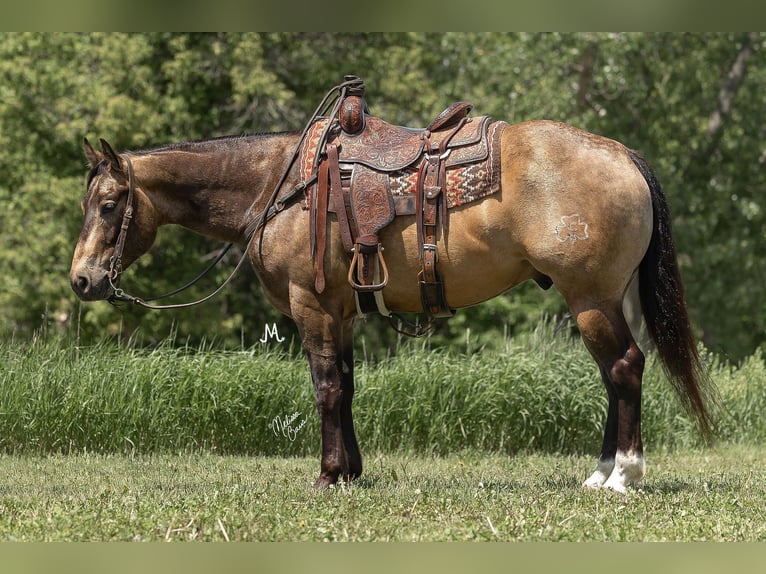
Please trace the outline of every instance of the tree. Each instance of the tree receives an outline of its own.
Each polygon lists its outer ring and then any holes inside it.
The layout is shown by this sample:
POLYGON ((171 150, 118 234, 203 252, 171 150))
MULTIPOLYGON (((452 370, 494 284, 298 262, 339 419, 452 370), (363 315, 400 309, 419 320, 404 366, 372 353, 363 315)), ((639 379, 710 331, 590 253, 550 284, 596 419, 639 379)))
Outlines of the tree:
MULTIPOLYGON (((0 330, 5 336, 28 337, 45 321, 49 327, 79 333, 84 341, 108 333, 126 336, 139 329, 145 343, 155 343, 175 331, 183 341, 215 340, 227 345, 254 344, 262 334, 264 323, 278 321, 281 333, 291 328, 265 302, 251 272, 242 274, 223 295, 193 311, 162 314, 132 309, 116 310, 104 304, 80 306, 68 286, 68 266, 80 223, 78 203, 84 191, 81 137, 104 137, 118 149, 146 148, 171 142, 244 132, 299 130, 326 91, 349 73, 364 77, 371 112, 398 124, 424 125, 452 101, 473 100, 476 112, 513 122, 538 118, 558 119, 613 138, 639 150, 650 160, 669 198, 688 299, 697 328, 708 345, 738 359, 766 341, 766 229, 762 194, 766 125, 761 93, 766 77, 763 33, 500 34, 496 33, 278 33, 2 34, 0 38, 0 330)), ((464 346, 466 330, 477 333, 476 344, 489 345, 528 330, 543 314, 565 314, 564 302, 553 291, 542 293, 535 285, 524 285, 489 303, 464 311, 440 326, 431 343, 464 346)), ((156 248, 126 273, 125 282, 141 294, 174 288, 195 274, 219 245, 175 228, 162 231, 156 248)), ((384 321, 372 319, 361 328, 368 345, 381 357, 397 340, 384 321)), ((199 296, 228 271, 224 268, 188 296, 199 296)))

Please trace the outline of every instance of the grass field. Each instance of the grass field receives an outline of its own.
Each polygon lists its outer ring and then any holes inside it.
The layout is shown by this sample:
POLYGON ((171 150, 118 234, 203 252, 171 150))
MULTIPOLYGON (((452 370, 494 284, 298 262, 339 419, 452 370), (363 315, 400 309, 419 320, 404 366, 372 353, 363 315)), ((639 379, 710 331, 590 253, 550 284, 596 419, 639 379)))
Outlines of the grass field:
MULTIPOLYGON (((231 351, 164 346, 150 350, 106 343, 81 349, 60 340, 30 346, 0 344, 0 452, 18 454, 78 453, 85 452, 150 454, 203 451, 219 454, 301 456, 317 454, 319 432, 311 381, 305 359, 288 356, 282 349, 231 351), (301 430, 286 437, 274 431, 274 422, 294 416, 301 430)), ((601 443, 607 398, 595 365, 581 343, 570 335, 556 334, 554 326, 544 324, 523 343, 509 341, 505 352, 459 354, 413 346, 380 363, 357 362, 354 419, 364 452, 412 452, 445 455, 466 450, 509 454, 531 451, 571 454, 596 454, 601 443)), ((720 393, 722 409, 715 413, 717 440, 726 443, 766 445, 766 363, 759 352, 737 366, 710 356, 708 360, 712 377, 720 393)), ((642 432, 647 446, 657 448, 697 447, 701 444, 699 434, 679 406, 658 364, 650 357, 644 379, 642 432)))
POLYGON ((438 457, 381 454, 367 457, 365 476, 352 484, 317 493, 310 486, 317 472, 316 458, 236 457, 204 454, 140 456, 104 455, 7 456, 0 458, 0 540, 69 541, 243 541, 766 541, 766 449, 752 446, 681 453, 648 454, 649 473, 641 486, 624 496, 609 492, 582 490, 580 483, 595 462, 588 457, 556 455, 521 455, 516 457, 470 453, 438 457))
POLYGON ((27 345, 0 343, 0 540, 31 540, 474 541, 533 541, 766 540, 766 365, 760 352, 736 366, 708 356, 708 367, 721 397, 716 426, 717 447, 706 448, 673 396, 659 366, 650 357, 644 379, 643 426, 649 474, 640 487, 624 496, 581 489, 580 483, 594 469, 607 402, 594 364, 578 340, 544 323, 523 342, 508 342, 505 351, 489 353, 442 353, 423 345, 404 348, 386 362, 356 364, 355 420, 366 468, 360 480, 322 493, 309 488, 318 474, 319 433, 307 365, 282 349, 233 351, 165 346, 150 350, 108 343, 82 348, 57 340, 27 345))

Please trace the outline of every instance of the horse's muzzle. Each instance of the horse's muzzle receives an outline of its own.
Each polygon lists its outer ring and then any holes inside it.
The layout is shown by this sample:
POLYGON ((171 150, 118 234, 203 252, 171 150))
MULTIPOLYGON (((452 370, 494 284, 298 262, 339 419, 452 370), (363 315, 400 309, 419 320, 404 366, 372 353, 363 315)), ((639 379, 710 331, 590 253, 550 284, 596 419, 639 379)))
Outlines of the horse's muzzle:
POLYGON ((107 299, 111 291, 106 271, 99 269, 93 269, 86 267, 78 269, 73 268, 70 274, 70 284, 77 297, 84 301, 95 301, 107 299))

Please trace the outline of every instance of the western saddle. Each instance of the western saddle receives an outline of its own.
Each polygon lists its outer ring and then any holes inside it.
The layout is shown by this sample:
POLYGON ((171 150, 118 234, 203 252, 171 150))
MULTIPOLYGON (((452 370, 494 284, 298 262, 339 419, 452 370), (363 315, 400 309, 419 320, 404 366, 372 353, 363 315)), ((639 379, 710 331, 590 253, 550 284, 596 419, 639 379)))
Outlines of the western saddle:
POLYGON ((335 112, 329 117, 319 118, 312 126, 302 152, 301 169, 306 173, 317 173, 317 184, 310 189, 307 200, 311 216, 311 246, 314 262, 316 291, 322 293, 325 287, 324 266, 328 211, 336 214, 344 248, 351 257, 348 279, 356 294, 358 311, 362 316, 376 311, 388 317, 393 316, 383 302, 382 291, 388 282, 389 275, 379 234, 398 215, 415 215, 421 262, 421 270, 418 276, 423 310, 427 320, 455 315, 445 298, 444 287, 438 268, 437 240, 444 234, 448 208, 482 197, 499 189, 499 153, 489 151, 493 147, 499 149, 499 138, 505 123, 492 121, 488 116, 468 118, 472 103, 463 101, 452 104, 423 129, 395 126, 369 114, 364 98, 364 83, 356 76, 346 76, 347 88, 341 95, 335 112))

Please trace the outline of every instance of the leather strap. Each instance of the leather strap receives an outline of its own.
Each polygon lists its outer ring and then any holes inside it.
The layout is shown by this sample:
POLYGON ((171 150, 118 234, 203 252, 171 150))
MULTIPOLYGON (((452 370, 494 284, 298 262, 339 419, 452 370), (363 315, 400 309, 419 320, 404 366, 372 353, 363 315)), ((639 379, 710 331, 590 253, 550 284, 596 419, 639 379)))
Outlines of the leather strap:
POLYGON ((118 291, 118 285, 120 276, 122 272, 122 257, 129 227, 133 216, 134 209, 133 204, 136 184, 134 171, 132 163, 129 157, 125 156, 126 169, 128 178, 128 191, 124 210, 120 228, 115 244, 113 254, 110 258, 110 267, 107 276, 114 293, 118 291))
POLYGON ((312 251, 314 260, 315 282, 315 288, 317 292, 321 294, 325 289, 324 259, 326 247, 327 225, 327 213, 329 190, 329 162, 326 160, 321 162, 319 169, 319 174, 314 201, 312 203, 314 228, 311 235, 314 240, 314 245, 312 251))
POLYGON ((421 254, 421 271, 418 277, 421 294, 421 300, 424 311, 430 317, 453 316, 446 302, 441 278, 436 268, 438 259, 437 244, 437 211, 442 189, 439 182, 440 166, 440 159, 438 154, 427 157, 421 167, 418 197, 420 204, 417 212, 418 232, 421 254))
POLYGON ((454 312, 447 303, 442 280, 437 268, 438 259, 437 240, 439 232, 443 230, 446 219, 446 198, 442 197, 446 182, 446 167, 447 147, 450 140, 465 123, 467 118, 463 117, 457 123, 451 133, 441 140, 438 146, 432 147, 428 141, 426 143, 428 151, 419 171, 416 204, 416 214, 418 237, 421 255, 421 272, 418 276, 424 312, 430 317, 452 317, 454 312))
POLYGON ((352 233, 345 202, 340 173, 338 148, 337 144, 331 143, 327 145, 327 159, 330 181, 330 195, 331 199, 330 210, 335 211, 338 221, 343 245, 346 252, 351 252, 354 243, 352 237, 352 233))

